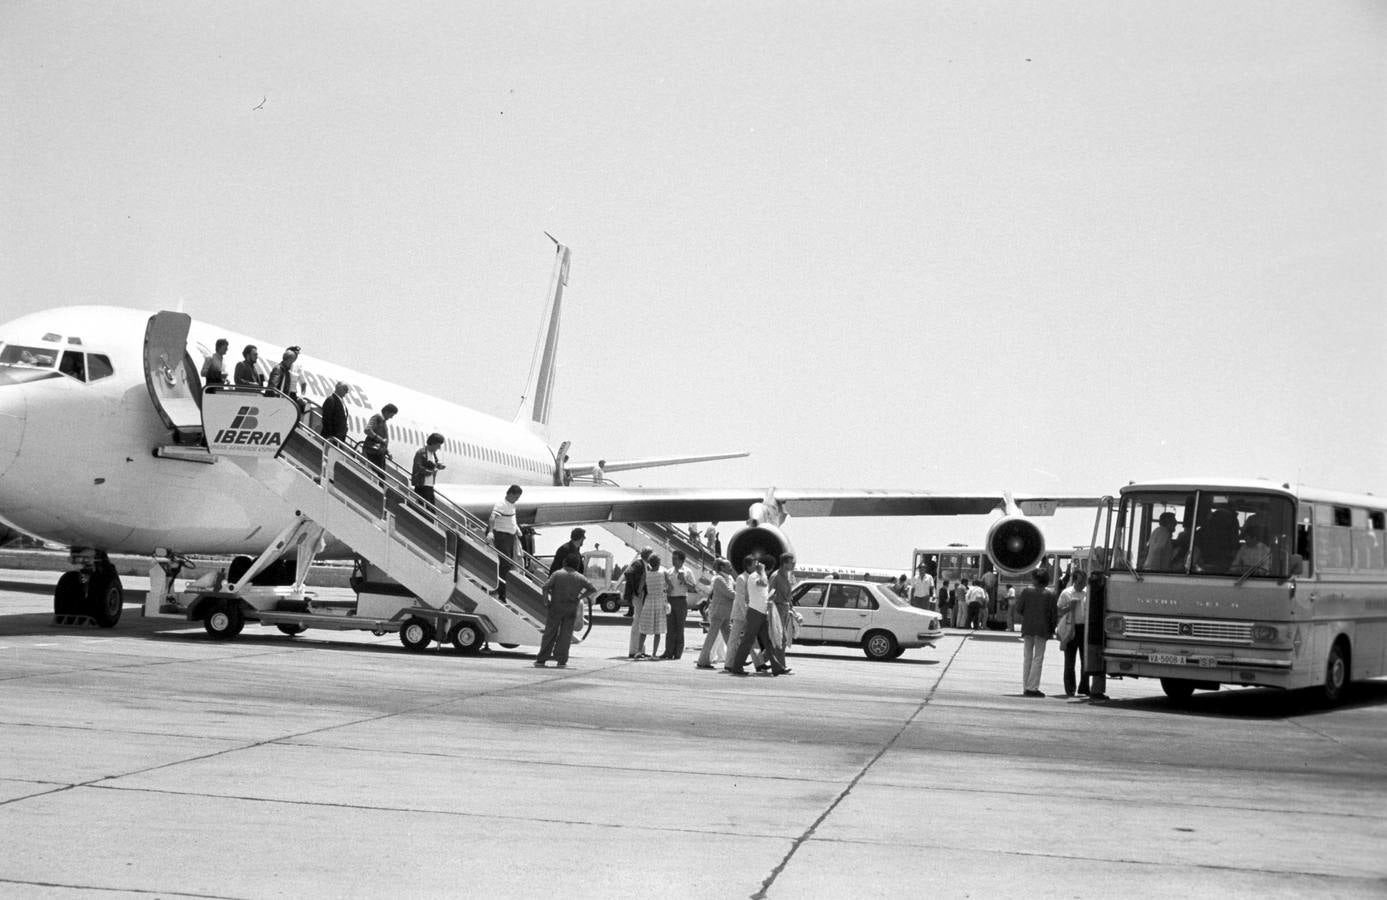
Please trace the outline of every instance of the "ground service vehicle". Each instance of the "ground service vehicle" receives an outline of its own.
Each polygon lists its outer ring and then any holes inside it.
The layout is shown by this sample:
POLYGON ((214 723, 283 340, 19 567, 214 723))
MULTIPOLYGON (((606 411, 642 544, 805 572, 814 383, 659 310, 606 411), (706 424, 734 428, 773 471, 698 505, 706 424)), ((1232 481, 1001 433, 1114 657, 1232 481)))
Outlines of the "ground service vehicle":
POLYGON ((1101 634, 1105 670, 1110 677, 1159 679, 1165 693, 1174 700, 1186 699, 1195 689, 1215 689, 1224 684, 1316 689, 1327 702, 1339 702, 1351 680, 1382 676, 1387 659, 1387 500, 1373 496, 1312 489, 1249 479, 1134 482, 1122 489, 1115 505, 1100 510, 1094 533, 1110 534, 1090 611, 1089 634, 1101 634))
POLYGON ((791 599, 804 620, 795 639, 795 644, 860 646, 870 660, 896 659, 908 648, 932 646, 942 634, 940 614, 916 608, 884 586, 873 582, 832 579, 804 580, 794 588, 791 599))

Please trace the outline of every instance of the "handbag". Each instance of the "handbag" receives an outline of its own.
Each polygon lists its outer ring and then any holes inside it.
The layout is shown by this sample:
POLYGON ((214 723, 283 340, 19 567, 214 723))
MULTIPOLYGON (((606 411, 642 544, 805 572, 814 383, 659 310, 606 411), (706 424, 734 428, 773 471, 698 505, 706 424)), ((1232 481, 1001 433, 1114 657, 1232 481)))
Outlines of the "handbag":
POLYGON ((1065 646, 1073 640, 1075 635, 1075 626, 1073 620, 1073 611, 1071 607, 1057 625, 1056 632, 1057 639, 1061 647, 1065 646))

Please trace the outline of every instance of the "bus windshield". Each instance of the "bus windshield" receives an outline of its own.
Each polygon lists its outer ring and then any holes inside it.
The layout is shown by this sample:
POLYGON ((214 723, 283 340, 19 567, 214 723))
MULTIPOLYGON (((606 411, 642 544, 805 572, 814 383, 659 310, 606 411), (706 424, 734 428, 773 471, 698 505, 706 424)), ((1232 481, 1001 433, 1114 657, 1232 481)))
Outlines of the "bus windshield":
POLYGON ((1294 550, 1294 507, 1290 498, 1264 493, 1203 488, 1183 491, 1135 491, 1122 495, 1113 547, 1136 571, 1191 575, 1225 575, 1284 579, 1290 575, 1290 558, 1294 550))

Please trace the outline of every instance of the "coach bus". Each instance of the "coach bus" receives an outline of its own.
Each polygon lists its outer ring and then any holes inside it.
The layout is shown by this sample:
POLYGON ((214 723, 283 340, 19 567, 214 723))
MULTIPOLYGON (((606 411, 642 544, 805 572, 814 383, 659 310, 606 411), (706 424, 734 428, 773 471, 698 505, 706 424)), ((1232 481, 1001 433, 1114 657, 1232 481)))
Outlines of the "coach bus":
POLYGON ((1115 507, 1100 510, 1094 533, 1109 534, 1101 601, 1090 605, 1090 629, 1101 628, 1104 668, 1110 677, 1158 679, 1171 700, 1184 700, 1196 689, 1215 689, 1224 684, 1316 689, 1329 704, 1340 700, 1350 681, 1383 676, 1387 652, 1387 500, 1369 495, 1300 488, 1259 480, 1137 482, 1122 488, 1115 507))
MULTIPOLYGON (((960 544, 951 544, 945 547, 931 548, 918 548, 913 551, 911 574, 917 573, 919 565, 923 564, 936 581, 935 592, 946 582, 952 587, 956 587, 962 578, 968 578, 970 584, 982 584, 987 591, 989 598, 985 625, 992 630, 1012 630, 1013 623, 1011 604, 1006 595, 1008 587, 1014 588, 1017 595, 1030 581, 1030 575, 998 575, 993 564, 983 549, 960 544)), ((1072 556, 1072 551, 1047 551, 1039 567, 1047 568, 1052 574, 1053 585, 1065 571, 1072 556)))

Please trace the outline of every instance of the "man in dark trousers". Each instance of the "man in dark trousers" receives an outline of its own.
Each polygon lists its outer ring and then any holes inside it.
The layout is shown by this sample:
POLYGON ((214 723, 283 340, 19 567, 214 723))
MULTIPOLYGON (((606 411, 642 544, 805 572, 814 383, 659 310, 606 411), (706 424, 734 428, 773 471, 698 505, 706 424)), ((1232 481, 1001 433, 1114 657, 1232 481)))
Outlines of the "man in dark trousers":
POLYGON ((596 592, 595 586, 578 570, 582 563, 580 554, 572 553, 562 559, 562 568, 552 573, 542 589, 547 609, 545 627, 538 655, 533 665, 542 669, 549 658, 555 658, 557 668, 566 668, 579 603, 596 592))
POLYGON ((660 658, 670 660, 681 659, 685 644, 685 630, 688 611, 689 597, 697 595, 696 577, 686 563, 686 556, 682 551, 674 550, 671 557, 671 567, 669 573, 671 585, 668 596, 667 629, 668 633, 666 651, 660 658))
POLYGON ((350 389, 346 382, 337 382, 333 392, 325 400, 322 407, 322 416, 321 433, 325 438, 334 439, 342 443, 346 442, 348 434, 348 417, 343 399, 350 389))
POLYGON ((424 446, 417 450, 412 461, 411 482, 414 492, 431 505, 436 504, 435 484, 438 471, 447 467, 438 460, 438 451, 445 442, 444 436, 436 432, 429 435, 424 446))
POLYGON ((549 574, 552 575, 562 569, 566 560, 569 555, 577 555, 581 561, 582 548, 585 538, 585 529, 576 526, 571 532, 569 541, 559 547, 553 559, 549 574))

